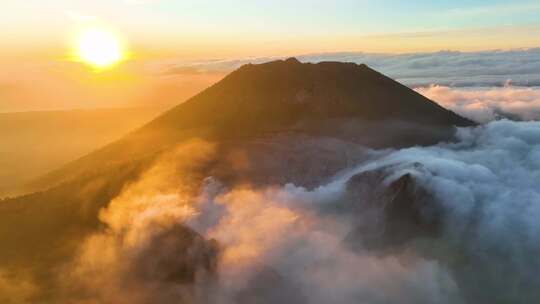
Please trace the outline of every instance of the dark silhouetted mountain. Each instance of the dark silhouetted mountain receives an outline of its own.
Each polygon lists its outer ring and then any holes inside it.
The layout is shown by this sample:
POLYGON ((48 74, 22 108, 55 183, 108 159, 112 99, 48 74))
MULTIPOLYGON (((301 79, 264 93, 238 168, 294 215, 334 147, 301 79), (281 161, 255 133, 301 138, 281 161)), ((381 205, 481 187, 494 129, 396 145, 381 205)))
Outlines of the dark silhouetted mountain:
MULTIPOLYGON (((37 180, 32 186, 46 190, 0 202, 0 241, 3 247, 0 253, 0 269, 23 267, 33 277, 46 278, 43 289, 49 291, 39 299, 50 297, 55 304, 54 286, 62 283, 54 280, 56 267, 69 260, 82 239, 90 233, 103 228, 98 218, 99 211, 121 192, 127 184, 136 180, 157 159, 180 145, 193 139, 201 139, 214 145, 217 151, 210 159, 192 165, 188 174, 195 190, 206 176, 212 176, 227 185, 248 183, 257 186, 281 184, 289 182, 308 187, 314 187, 341 170, 370 158, 369 148, 410 146, 432 144, 442 140, 451 140, 456 126, 469 126, 475 123, 443 108, 425 97, 364 65, 349 63, 326 62, 315 64, 301 63, 295 59, 256 65, 248 64, 231 73, 219 82, 121 139, 37 180)), ((412 219, 402 222, 414 233, 430 225, 417 220, 417 206, 413 204, 402 210, 397 206, 387 216, 392 219, 406 213, 412 219)), ((194 270, 183 267, 193 261, 188 257, 175 262, 182 272, 170 271, 171 278, 190 281, 194 270)), ((404 201, 410 198, 411 181, 406 177, 394 185, 404 201)), ((266 270, 260 277, 278 282, 282 279, 266 270)), ((202 268, 211 269, 212 258, 200 262, 202 268)), ((247 292, 240 297, 248 303, 256 294, 247 292)), ((188 240, 197 240, 196 232, 184 232, 188 240)), ((200 247, 213 254, 213 245, 201 243, 200 247)), ((402 234, 394 242, 404 242, 410 235, 402 234)), ((173 244, 175 248, 189 248, 194 244, 173 244)))
POLYGON ((293 132, 314 135, 326 135, 360 143, 372 147, 407 146, 417 144, 429 144, 451 137, 451 126, 469 126, 475 123, 442 107, 407 87, 365 66, 352 63, 324 62, 316 64, 302 63, 293 58, 282 61, 276 61, 258 65, 248 64, 231 73, 219 82, 183 103, 173 108, 145 126, 122 139, 72 163, 38 180, 34 185, 40 187, 53 185, 84 173, 110 166, 150 157, 156 153, 167 149, 188 138, 205 138, 223 143, 271 133, 293 132))

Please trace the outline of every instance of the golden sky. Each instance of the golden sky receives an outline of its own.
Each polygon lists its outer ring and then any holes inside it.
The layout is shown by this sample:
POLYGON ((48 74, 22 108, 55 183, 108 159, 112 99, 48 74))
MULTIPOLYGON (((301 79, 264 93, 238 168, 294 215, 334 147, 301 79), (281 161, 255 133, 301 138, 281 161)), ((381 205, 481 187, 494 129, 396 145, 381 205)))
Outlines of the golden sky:
POLYGON ((235 59, 276 56, 289 56, 313 53, 350 51, 387 53, 426 52, 445 50, 471 51, 497 49, 531 48, 540 46, 540 4, 536 1, 493 1, 473 0, 441 1, 349 0, 327 1, 320 0, 276 1, 144 0, 30 0, 26 1, 8 0, 2 1, 0 13, 0 65, 0 112, 33 110, 142 105, 169 106, 180 101, 222 77, 225 72, 219 73, 169 75, 164 72, 171 63, 194 60, 235 59), (122 48, 121 62, 99 70, 77 55, 76 45, 84 29, 101 27, 118 40, 122 48))

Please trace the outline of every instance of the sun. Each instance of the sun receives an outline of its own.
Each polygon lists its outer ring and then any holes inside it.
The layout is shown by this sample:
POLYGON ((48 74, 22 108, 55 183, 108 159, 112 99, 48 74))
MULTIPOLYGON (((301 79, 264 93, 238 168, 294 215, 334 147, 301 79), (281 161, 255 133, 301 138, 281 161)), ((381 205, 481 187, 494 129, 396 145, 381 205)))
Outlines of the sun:
POLYGON ((79 60, 97 68, 107 68, 122 60, 123 56, 123 50, 119 39, 111 32, 105 29, 99 28, 88 28, 83 30, 77 35, 76 48, 76 54, 79 60))

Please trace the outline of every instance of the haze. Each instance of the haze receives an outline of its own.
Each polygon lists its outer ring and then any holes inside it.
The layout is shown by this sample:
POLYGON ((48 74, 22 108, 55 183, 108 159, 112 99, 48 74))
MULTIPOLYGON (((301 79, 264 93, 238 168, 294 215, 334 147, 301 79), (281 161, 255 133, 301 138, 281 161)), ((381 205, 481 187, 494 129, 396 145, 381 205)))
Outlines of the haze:
POLYGON ((259 57, 280 57, 310 53, 354 51, 376 53, 432 52, 441 50, 470 51, 538 47, 540 42, 540 6, 537 1, 407 1, 317 1, 176 1, 158 0, 36 1, 20 1, 8 0, 2 2, 0 13, 1 40, 0 57, 0 112, 105 107, 147 106, 170 107, 219 79, 223 74, 215 75, 184 73, 180 75, 167 73, 172 65, 195 61, 231 60, 259 57), (96 25, 107 27, 125 41, 129 59, 115 68, 98 74, 70 58, 73 41, 79 29, 96 25))

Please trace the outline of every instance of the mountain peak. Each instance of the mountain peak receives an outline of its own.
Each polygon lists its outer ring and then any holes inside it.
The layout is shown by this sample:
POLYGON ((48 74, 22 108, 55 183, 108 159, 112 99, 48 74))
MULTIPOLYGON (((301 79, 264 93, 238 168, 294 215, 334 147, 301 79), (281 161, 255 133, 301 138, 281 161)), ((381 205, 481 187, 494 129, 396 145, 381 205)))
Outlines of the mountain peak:
POLYGON ((301 63, 298 59, 294 57, 291 57, 287 59, 286 58, 285 63, 292 64, 301 64, 301 63))
POLYGON ((244 122, 261 127, 265 125, 278 125, 282 127, 306 118, 322 119, 331 118, 347 118, 376 121, 395 120, 412 122, 427 125, 452 126, 466 126, 474 123, 442 107, 411 89, 362 64, 336 62, 302 63, 293 57, 285 60, 280 60, 259 64, 249 64, 241 67, 210 88, 175 108, 167 114, 173 123, 180 123, 180 112, 189 112, 192 118, 194 112, 200 112, 196 116, 204 119, 207 125, 225 121, 237 124, 244 122))

